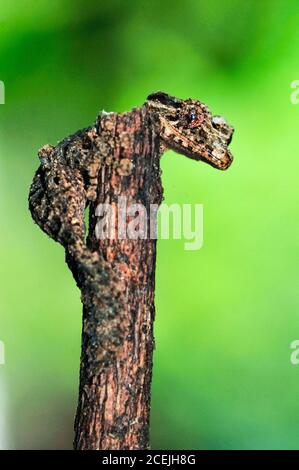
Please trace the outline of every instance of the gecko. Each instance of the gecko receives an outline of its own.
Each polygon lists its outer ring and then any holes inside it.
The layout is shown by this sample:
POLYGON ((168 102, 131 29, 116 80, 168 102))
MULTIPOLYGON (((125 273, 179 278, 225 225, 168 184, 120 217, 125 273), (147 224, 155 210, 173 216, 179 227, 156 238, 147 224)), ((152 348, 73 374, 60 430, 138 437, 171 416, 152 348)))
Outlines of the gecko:
POLYGON ((161 180, 160 159, 164 152, 169 149, 199 162, 204 162, 217 169, 226 170, 233 161, 229 147, 234 130, 221 116, 214 116, 206 105, 195 99, 180 99, 163 92, 156 92, 149 95, 143 105, 125 113, 101 112, 92 125, 64 139, 55 146, 47 144, 39 150, 40 164, 35 174, 29 193, 29 206, 33 219, 46 234, 64 247, 67 263, 81 292, 83 307, 83 326, 79 400, 75 424, 75 449, 146 449, 149 445, 149 421, 152 356, 154 347, 153 324, 155 314, 154 297, 156 240, 98 240, 96 236, 96 217, 98 204, 107 202, 117 204, 118 196, 124 194, 134 203, 142 203, 144 207, 161 204, 163 194, 161 180), (85 211, 89 207, 90 211, 88 228, 85 223, 85 211))
MULTIPOLYGON (((86 207, 96 199, 100 173, 103 167, 111 167, 122 177, 128 177, 134 164, 130 155, 130 135, 124 131, 116 132, 116 121, 130 120, 130 113, 109 113, 102 111, 92 125, 75 133, 54 146, 46 144, 39 151, 40 164, 32 183, 29 196, 29 208, 34 220, 46 234, 65 248, 67 262, 81 291, 83 304, 89 309, 99 312, 102 332, 100 345, 94 346, 102 351, 97 357, 101 359, 118 349, 128 325, 127 319, 115 314, 112 310, 123 311, 123 286, 109 264, 98 251, 92 251, 86 244, 84 214, 86 207), (111 300, 111 292, 113 292, 113 306, 111 300)), ((168 148, 195 160, 205 162, 217 169, 224 170, 229 167, 233 159, 229 147, 234 130, 222 116, 213 116, 206 104, 190 98, 184 100, 169 95, 163 92, 156 92, 149 95, 140 110, 138 119, 134 121, 134 138, 142 141, 143 128, 149 126, 160 158, 168 148)))

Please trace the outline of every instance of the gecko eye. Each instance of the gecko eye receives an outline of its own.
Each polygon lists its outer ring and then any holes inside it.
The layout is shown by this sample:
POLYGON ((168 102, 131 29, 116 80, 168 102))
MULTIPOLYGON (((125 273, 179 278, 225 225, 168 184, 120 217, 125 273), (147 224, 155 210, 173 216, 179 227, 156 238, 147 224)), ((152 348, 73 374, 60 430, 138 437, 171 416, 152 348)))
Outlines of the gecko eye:
POLYGON ((189 118, 190 122, 192 122, 196 120, 197 119, 197 115, 195 111, 191 111, 190 115, 189 113, 189 118))
POLYGON ((203 123, 204 119, 204 117, 202 114, 198 114, 195 110, 192 110, 188 115, 189 127, 194 128, 199 126, 203 123))

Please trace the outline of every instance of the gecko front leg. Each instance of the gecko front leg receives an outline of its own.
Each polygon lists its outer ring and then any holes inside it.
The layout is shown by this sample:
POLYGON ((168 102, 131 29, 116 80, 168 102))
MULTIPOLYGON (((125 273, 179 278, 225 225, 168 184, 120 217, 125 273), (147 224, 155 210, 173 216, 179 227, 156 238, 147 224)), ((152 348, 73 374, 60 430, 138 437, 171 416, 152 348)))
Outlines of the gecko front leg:
POLYGON ((29 207, 34 221, 53 239, 61 244, 65 249, 67 263, 72 272, 77 284, 81 291, 81 296, 85 311, 84 320, 84 331, 86 340, 88 344, 86 361, 93 373, 97 364, 109 362, 111 355, 116 353, 123 341, 128 328, 128 322, 124 314, 123 283, 114 273, 104 258, 97 252, 92 252, 85 243, 85 235, 84 212, 87 205, 95 196, 97 176, 95 172, 97 167, 96 158, 89 155, 90 166, 75 165, 69 151, 65 158, 61 158, 61 145, 56 148, 48 145, 42 148, 39 153, 41 164, 36 173, 30 190, 29 201, 29 207))
POLYGON ((29 200, 29 206, 33 219, 40 227, 44 231, 53 239, 58 242, 66 248, 84 240, 84 212, 86 204, 86 193, 82 176, 78 169, 72 169, 62 163, 57 156, 56 148, 46 144, 39 152, 39 156, 41 164, 36 173, 30 189, 29 200))

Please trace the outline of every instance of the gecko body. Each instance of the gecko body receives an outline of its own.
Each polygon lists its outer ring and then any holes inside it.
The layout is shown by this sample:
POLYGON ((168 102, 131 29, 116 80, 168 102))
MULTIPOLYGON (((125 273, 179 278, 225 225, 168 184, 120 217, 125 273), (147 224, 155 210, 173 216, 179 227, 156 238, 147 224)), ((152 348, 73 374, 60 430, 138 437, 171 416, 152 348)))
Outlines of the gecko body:
MULTIPOLYGON (((125 286, 119 273, 112 269, 111 265, 99 250, 92 249, 86 241, 86 229, 84 219, 85 208, 96 201, 102 173, 110 172, 111 180, 119 183, 130 177, 136 164, 138 149, 144 153, 144 134, 150 135, 154 150, 160 157, 165 150, 171 149, 192 159, 205 162, 216 168, 223 170, 229 167, 233 159, 228 148, 234 130, 221 116, 213 116, 206 105, 194 99, 181 100, 160 91, 149 95, 144 105, 128 113, 100 113, 95 123, 89 127, 79 131, 65 139, 56 146, 46 145, 39 150, 40 165, 35 175, 29 194, 29 206, 33 219, 50 237, 64 246, 67 262, 81 291, 83 304, 88 311, 92 312, 91 318, 96 316, 101 329, 101 335, 93 335, 97 338, 101 337, 100 344, 93 344, 92 354, 96 354, 99 361, 118 350, 129 327, 128 319, 124 316, 126 300, 124 296, 125 286)), ((144 184, 139 190, 139 196, 144 190, 144 184)), ((151 193, 151 188, 146 189, 151 193)))

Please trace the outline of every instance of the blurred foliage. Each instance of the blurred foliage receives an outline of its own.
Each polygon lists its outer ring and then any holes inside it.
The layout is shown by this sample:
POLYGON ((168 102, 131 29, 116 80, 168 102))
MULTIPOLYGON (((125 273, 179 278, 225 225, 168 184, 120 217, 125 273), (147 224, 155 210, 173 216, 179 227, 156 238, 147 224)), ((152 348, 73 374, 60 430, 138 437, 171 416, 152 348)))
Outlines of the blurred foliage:
POLYGON ((232 148, 235 158, 233 166, 224 173, 169 152, 163 157, 163 179, 167 203, 204 203, 204 247, 198 252, 184 251, 183 241, 163 240, 158 242, 156 343, 152 413, 152 448, 215 449, 298 448, 299 370, 290 364, 290 342, 299 336, 298 261, 298 119, 299 107, 290 104, 290 83, 298 78, 298 1, 243 0, 125 1, 42 0, 38 2, 19 0, 2 0, 0 18, 0 78, 6 85, 6 104, 0 107, 0 185, 1 191, 0 338, 6 344, 6 366, 0 366, 0 392, 6 394, 5 417, 0 409, 5 431, 6 446, 13 448, 69 448, 72 440, 72 422, 77 399, 81 317, 79 293, 64 263, 64 252, 34 226, 27 209, 28 188, 37 165, 37 149, 47 142, 53 144, 70 133, 91 123, 101 109, 124 111, 141 104, 149 93, 160 89, 183 98, 191 96, 207 103, 215 113, 223 114, 236 128, 232 148))

